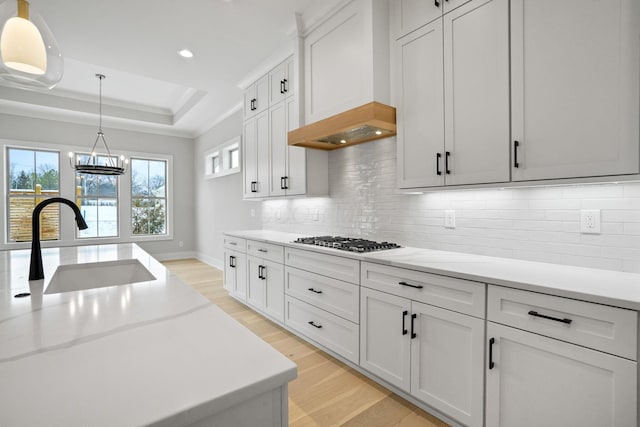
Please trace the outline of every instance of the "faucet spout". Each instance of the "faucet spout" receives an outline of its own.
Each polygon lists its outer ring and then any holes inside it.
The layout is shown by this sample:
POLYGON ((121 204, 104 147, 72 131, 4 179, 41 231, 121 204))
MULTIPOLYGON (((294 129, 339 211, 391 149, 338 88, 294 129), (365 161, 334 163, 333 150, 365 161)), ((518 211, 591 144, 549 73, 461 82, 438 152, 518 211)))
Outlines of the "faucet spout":
POLYGON ((58 197, 54 197, 45 200, 39 203, 34 209, 32 217, 32 240, 30 264, 29 281, 43 279, 44 275, 41 251, 40 236, 40 223, 39 219, 41 211, 50 204, 55 203, 62 203, 72 208, 75 214, 75 220, 78 227, 81 230, 87 229, 88 227, 77 205, 73 202, 67 199, 58 197))

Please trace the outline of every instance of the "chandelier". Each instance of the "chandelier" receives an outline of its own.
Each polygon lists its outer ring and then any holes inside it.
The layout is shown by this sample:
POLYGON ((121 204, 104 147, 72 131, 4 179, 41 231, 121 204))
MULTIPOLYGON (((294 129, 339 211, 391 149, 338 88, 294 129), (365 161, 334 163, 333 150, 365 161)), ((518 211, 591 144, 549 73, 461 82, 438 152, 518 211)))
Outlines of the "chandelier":
POLYGON ((100 81, 99 102, 99 125, 97 135, 90 154, 84 163, 78 159, 74 161, 75 154, 73 152, 69 153, 70 162, 72 167, 79 173, 98 175, 109 175, 113 176, 122 175, 127 172, 128 160, 122 155, 119 159, 112 156, 104 136, 102 128, 102 80, 106 78, 104 74, 95 74, 100 81), (99 141, 101 140, 106 150, 106 156, 99 156, 103 158, 106 157, 106 162, 99 163, 98 156, 95 150, 99 141))

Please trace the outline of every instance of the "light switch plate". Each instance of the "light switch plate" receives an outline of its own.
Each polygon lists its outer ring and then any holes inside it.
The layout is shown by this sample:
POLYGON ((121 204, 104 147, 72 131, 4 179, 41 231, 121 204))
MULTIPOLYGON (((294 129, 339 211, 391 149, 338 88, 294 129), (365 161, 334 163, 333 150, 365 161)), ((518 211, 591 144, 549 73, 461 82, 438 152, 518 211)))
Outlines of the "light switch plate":
POLYGON ((445 220, 444 227, 453 229, 456 227, 455 218, 455 210, 445 210, 445 220))
POLYGON ((584 234, 599 234, 601 231, 601 225, 600 210, 581 210, 580 213, 580 232, 584 234))

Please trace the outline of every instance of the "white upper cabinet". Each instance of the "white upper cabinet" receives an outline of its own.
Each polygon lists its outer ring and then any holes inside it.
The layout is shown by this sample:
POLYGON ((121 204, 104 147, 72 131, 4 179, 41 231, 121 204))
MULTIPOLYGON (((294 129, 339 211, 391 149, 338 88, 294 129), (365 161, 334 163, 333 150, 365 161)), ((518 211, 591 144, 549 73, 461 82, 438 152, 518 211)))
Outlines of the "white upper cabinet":
POLYGON ((244 198, 260 198, 268 195, 268 187, 269 173, 268 169, 269 147, 269 118, 268 113, 266 111, 244 122, 243 127, 243 163, 244 185, 244 198))
POLYGON ((389 102, 389 28, 388 2, 376 0, 354 0, 307 33, 304 38, 305 110, 305 123, 308 124, 359 106, 372 101, 389 102))
POLYGON ((441 17, 444 14, 471 0, 392 0, 391 6, 392 34, 395 40, 441 17))
POLYGON ((294 60, 292 56, 290 58, 276 67, 268 74, 269 86, 269 105, 274 105, 293 95, 295 90, 294 69, 294 60))
POLYGON ((398 187, 409 188, 500 182, 509 181, 509 78, 508 0, 473 0, 398 40, 394 48, 395 82, 394 100, 398 109, 398 187))
POLYGON ((400 188, 424 187, 444 185, 442 150, 444 145, 444 104, 442 23, 440 19, 398 41, 394 52, 396 56, 394 62, 397 68, 397 94, 395 102, 397 110, 398 170, 398 184, 400 188))
POLYGON ((511 0, 512 122, 512 174, 514 181, 596 176, 639 173, 640 63, 640 3, 636 0, 511 0))
POLYGON ((269 105, 269 82, 267 76, 266 75, 247 88, 244 92, 244 119, 247 119, 265 110, 269 105))

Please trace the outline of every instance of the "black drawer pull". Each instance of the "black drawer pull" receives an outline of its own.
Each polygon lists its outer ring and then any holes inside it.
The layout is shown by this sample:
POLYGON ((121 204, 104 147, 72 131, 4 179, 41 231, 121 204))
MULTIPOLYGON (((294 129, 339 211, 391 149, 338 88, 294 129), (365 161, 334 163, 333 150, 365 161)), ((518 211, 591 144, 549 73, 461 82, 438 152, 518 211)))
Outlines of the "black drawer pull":
POLYGON ((402 314, 402 335, 406 335, 408 334, 408 330, 406 328, 405 323, 405 319, 408 314, 408 311, 404 310, 402 314))
POLYGON ((257 191, 257 181, 252 181, 251 184, 250 188, 252 193, 256 193, 257 191))
POLYGON ((422 289, 425 287, 422 285, 414 285, 407 283, 403 281, 397 283, 400 284, 398 285, 405 286, 418 289, 422 289))
POLYGON ((518 155, 519 142, 517 140, 515 141, 514 142, 514 166, 515 168, 519 168, 518 155))
POLYGON ((319 324, 314 323, 314 321, 310 321, 307 323, 314 327, 318 329, 321 329, 322 327, 322 325, 317 325, 319 324))
POLYGON ((490 370, 494 368, 495 365, 493 361, 493 346, 495 342, 495 338, 491 338, 489 341, 489 368, 490 370))
POLYGON ((436 153, 436 171, 437 175, 442 175, 442 173, 440 169, 440 163, 441 153, 436 153))
POLYGON ((308 288, 308 290, 314 293, 318 294, 322 294, 324 292, 321 290, 316 290, 313 288, 308 288))
POLYGON ((414 331, 414 320, 416 319, 417 315, 415 313, 411 315, 411 339, 413 339, 417 337, 417 335, 414 331))
POLYGON ((236 262, 235 264, 236 258, 235 256, 230 256, 229 259, 229 265, 231 268, 235 268, 236 266, 236 262))
POLYGON ((563 319, 550 316, 544 315, 532 310, 528 312, 529 315, 555 321, 567 324, 571 324, 572 320, 572 319, 567 318, 563 318, 563 319))
POLYGON ((268 251, 268 250, 260 248, 256 250, 259 252, 267 253, 268 251))
POLYGON ((235 242, 229 242, 230 245, 237 246, 237 243, 235 242))
POLYGON ((281 80, 280 83, 280 93, 283 94, 285 93, 285 90, 284 85, 285 81, 283 80, 281 80))

